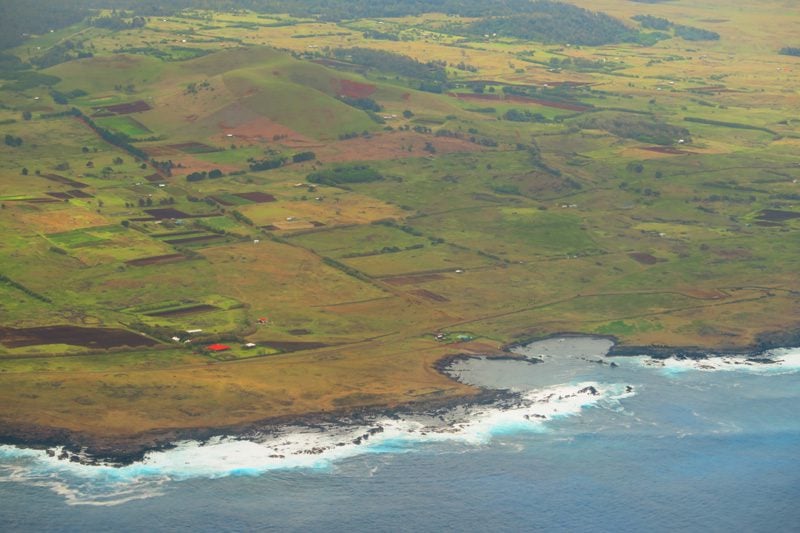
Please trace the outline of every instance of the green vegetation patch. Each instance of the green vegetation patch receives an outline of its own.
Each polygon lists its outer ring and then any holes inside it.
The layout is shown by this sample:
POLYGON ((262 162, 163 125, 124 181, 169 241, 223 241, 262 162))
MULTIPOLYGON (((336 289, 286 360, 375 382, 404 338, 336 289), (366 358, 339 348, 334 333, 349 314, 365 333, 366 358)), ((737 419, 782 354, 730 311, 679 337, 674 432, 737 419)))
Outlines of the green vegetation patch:
POLYGON ((153 132, 140 122, 133 118, 128 116, 118 116, 120 117, 99 118, 95 121, 99 126, 130 137, 142 137, 153 132))

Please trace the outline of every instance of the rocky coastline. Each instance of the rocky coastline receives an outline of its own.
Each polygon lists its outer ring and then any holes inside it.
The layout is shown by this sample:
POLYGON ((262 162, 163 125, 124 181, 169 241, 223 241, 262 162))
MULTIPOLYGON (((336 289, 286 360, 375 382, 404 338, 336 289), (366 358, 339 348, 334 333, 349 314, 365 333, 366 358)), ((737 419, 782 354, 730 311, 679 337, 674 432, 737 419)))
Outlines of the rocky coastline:
MULTIPOLYGON (((319 427, 352 427, 360 424, 367 426, 378 418, 398 419, 411 416, 439 417, 447 411, 457 407, 469 407, 514 402, 519 397, 516 393, 506 390, 479 388, 473 395, 443 399, 434 398, 412 403, 393 406, 374 406, 269 418, 250 423, 219 427, 176 428, 151 431, 135 435, 102 437, 68 429, 27 424, 0 424, 0 444, 44 450, 60 459, 91 465, 102 464, 116 466, 123 466, 142 460, 147 453, 174 448, 176 442, 191 440, 203 442, 215 437, 246 438, 253 435, 268 435, 288 426, 319 427)), ((542 363, 541 359, 515 354, 512 349, 534 342, 556 338, 606 338, 614 343, 610 350, 599 362, 607 358, 646 355, 655 359, 683 359, 702 360, 714 355, 746 357, 748 361, 771 362, 758 356, 767 350, 789 346, 800 346, 800 330, 787 332, 777 332, 760 335, 755 343, 749 347, 712 350, 699 347, 641 346, 619 344, 618 339, 611 336, 570 333, 558 333, 542 338, 525 340, 506 345, 501 353, 483 355, 468 353, 451 354, 440 359, 434 364, 434 369, 452 379, 457 379, 447 372, 456 362, 479 357, 487 357, 497 360, 523 361, 532 364, 542 363)), ((369 432, 362 439, 369 439, 369 432)))

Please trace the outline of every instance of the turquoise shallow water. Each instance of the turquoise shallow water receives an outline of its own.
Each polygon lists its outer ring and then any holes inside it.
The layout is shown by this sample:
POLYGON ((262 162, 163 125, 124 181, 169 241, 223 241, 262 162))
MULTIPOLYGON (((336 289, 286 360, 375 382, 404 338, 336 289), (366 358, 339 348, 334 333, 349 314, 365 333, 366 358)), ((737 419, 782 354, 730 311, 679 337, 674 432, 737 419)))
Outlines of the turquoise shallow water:
POLYGON ((796 409, 800 395, 800 349, 772 353, 781 364, 767 365, 716 357, 701 364, 675 361, 660 362, 644 358, 612 358, 618 366, 594 362, 603 345, 569 338, 531 346, 524 353, 544 359, 543 363, 471 360, 453 368, 461 380, 497 387, 511 387, 523 394, 520 404, 477 408, 446 414, 447 425, 427 419, 377 420, 367 428, 335 428, 322 432, 291 428, 279 439, 224 440, 207 444, 185 443, 176 450, 155 454, 145 462, 120 469, 61 463, 37 451, 0 448, 0 527, 4 530, 254 530, 481 530, 718 531, 796 531, 800 520, 800 419, 796 409), (351 437, 378 425, 384 429, 359 445, 351 444, 351 437), (321 454, 299 453, 313 445, 327 449, 321 454))

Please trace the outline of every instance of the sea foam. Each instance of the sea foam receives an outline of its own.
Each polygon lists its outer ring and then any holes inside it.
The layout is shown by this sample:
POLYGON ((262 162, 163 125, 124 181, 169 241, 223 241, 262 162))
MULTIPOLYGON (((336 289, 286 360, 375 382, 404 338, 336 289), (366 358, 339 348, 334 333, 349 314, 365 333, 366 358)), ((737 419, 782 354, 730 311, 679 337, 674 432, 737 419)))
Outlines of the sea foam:
POLYGON ((117 505, 133 500, 158 496, 164 493, 166 481, 260 475, 273 470, 296 469, 329 469, 339 461, 365 453, 403 453, 417 450, 426 443, 451 442, 465 446, 481 446, 504 434, 523 432, 546 432, 548 422, 561 417, 577 416, 586 407, 618 409, 620 400, 634 393, 627 385, 581 382, 522 392, 515 401, 494 405, 463 406, 435 416, 423 415, 400 418, 376 418, 365 425, 332 425, 321 427, 284 427, 273 433, 246 437, 220 436, 203 442, 193 441, 178 442, 172 449, 149 452, 142 460, 126 466, 92 465, 58 459, 58 453, 0 445, 0 481, 29 483, 49 488, 65 498, 66 503, 72 505, 117 505))
POLYGON ((788 374, 800 371, 800 347, 769 350, 758 356, 747 357, 741 356, 719 356, 711 354, 707 357, 702 359, 680 359, 676 358, 656 359, 645 356, 628 358, 624 357, 614 358, 619 364, 628 359, 641 366, 661 369, 667 374, 676 374, 690 371, 713 372, 741 372, 757 374, 788 374))

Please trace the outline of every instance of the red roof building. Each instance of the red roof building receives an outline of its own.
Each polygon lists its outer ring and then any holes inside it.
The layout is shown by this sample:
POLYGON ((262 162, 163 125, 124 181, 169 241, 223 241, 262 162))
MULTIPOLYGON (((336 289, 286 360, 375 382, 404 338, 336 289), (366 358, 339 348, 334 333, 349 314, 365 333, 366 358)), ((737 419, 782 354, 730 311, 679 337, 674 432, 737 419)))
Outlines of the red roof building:
POLYGON ((207 346, 207 349, 211 351, 218 352, 229 350, 230 350, 230 347, 226 345, 222 344, 214 344, 207 346))

